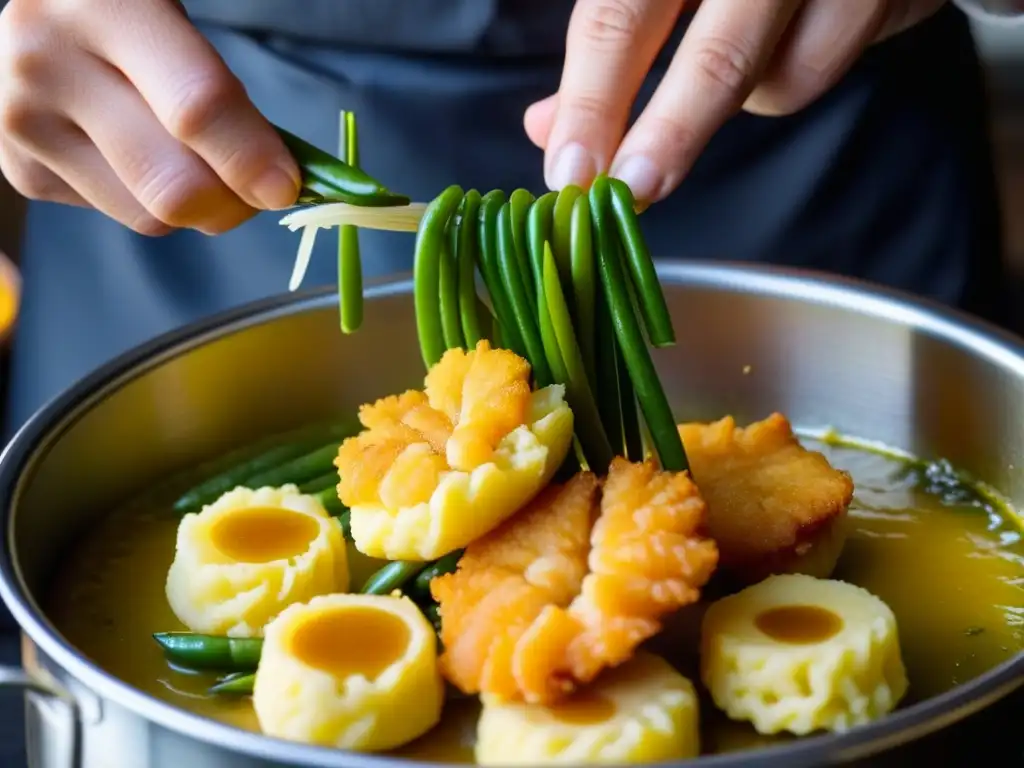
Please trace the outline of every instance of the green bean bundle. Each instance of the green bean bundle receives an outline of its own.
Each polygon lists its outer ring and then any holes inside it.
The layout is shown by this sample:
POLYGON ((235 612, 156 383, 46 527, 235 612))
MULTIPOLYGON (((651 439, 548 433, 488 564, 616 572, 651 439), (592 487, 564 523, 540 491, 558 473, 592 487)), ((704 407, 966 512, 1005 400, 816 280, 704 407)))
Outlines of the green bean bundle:
POLYGON ((577 442, 587 467, 602 474, 616 454, 640 461, 643 455, 638 405, 663 468, 677 472, 688 468, 686 455, 648 347, 666 347, 676 341, 670 317, 652 260, 641 233, 632 193, 623 182, 600 176, 586 195, 578 186, 536 197, 522 189, 507 195, 499 189, 483 194, 452 185, 430 203, 420 222, 415 248, 414 293, 417 324, 423 360, 428 368, 437 363, 448 348, 473 348, 467 328, 480 328, 479 304, 474 299, 479 275, 496 330, 496 343, 524 357, 531 363, 535 385, 561 384, 575 416, 577 442))

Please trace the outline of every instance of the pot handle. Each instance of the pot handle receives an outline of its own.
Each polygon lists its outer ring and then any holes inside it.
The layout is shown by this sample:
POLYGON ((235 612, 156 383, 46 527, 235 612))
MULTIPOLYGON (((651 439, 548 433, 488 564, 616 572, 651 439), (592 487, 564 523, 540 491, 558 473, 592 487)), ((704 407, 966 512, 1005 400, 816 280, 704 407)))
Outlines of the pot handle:
POLYGON ((82 726, 79 705, 72 695, 53 683, 45 683, 33 677, 20 667, 0 666, 0 689, 20 689, 25 692, 31 692, 46 698, 56 700, 64 704, 68 709, 71 721, 71 732, 69 750, 69 768, 79 768, 82 764, 82 726))

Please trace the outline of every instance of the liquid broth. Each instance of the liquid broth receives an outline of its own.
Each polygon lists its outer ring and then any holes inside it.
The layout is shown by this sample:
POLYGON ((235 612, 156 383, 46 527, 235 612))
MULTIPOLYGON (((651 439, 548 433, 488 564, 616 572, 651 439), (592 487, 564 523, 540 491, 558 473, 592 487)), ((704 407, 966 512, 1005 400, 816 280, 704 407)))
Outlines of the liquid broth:
MULTIPOLYGON (((1024 543, 1015 521, 1001 510, 983 509, 922 492, 897 459, 847 447, 827 446, 808 440, 808 446, 824 452, 834 466, 851 472, 856 487, 846 548, 834 576, 866 588, 889 604, 898 620, 902 653, 911 684, 904 704, 930 697, 967 681, 1024 650, 1024 543)), ((158 698, 192 712, 245 729, 259 730, 249 699, 212 698, 204 693, 214 677, 169 668, 151 633, 184 629, 168 607, 163 586, 173 557, 177 519, 171 509, 172 493, 161 498, 137 500, 111 513, 67 559, 55 579, 48 603, 50 617, 71 644, 109 673, 158 698)), ((423 761, 470 762, 478 707, 474 698, 448 701, 441 725, 397 754, 423 761)), ((652 645, 694 680, 700 610, 681 611, 652 645)), ((705 752, 731 751, 766 744, 784 737, 761 737, 747 724, 732 723, 707 706, 702 714, 702 747, 705 752)), ((380 564, 350 549, 353 586, 358 586, 380 564)))

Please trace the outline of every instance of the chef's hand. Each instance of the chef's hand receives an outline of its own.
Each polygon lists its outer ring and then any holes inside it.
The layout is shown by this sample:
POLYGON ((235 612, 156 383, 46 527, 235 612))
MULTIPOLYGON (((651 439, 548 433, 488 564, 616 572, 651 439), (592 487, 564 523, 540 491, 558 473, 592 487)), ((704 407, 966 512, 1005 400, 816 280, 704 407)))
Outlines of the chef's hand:
POLYGON ((577 0, 569 26, 565 61, 558 93, 529 107, 524 121, 530 139, 544 150, 547 185, 556 190, 572 182, 586 187, 597 172, 606 171, 630 184, 638 200, 650 203, 664 198, 679 184, 715 131, 741 108, 762 115, 790 114, 804 107, 834 84, 868 45, 926 19, 943 5, 943 0, 703 0, 653 97, 633 126, 626 130, 632 104, 647 73, 686 5, 685 0, 577 0))
POLYGON ((20 193, 31 198, 96 208, 140 233, 154 235, 184 226, 212 234, 222 232, 246 220, 258 209, 280 209, 294 203, 298 193, 298 169, 276 133, 248 99, 244 88, 173 0, 10 0, 0 15, 0 171, 20 193))

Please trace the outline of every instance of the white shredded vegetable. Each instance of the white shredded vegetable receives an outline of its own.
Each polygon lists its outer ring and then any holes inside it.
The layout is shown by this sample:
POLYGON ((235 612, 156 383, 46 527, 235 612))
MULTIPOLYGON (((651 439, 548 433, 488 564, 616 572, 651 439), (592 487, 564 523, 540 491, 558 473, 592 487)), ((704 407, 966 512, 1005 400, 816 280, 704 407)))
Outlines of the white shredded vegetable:
POLYGON ((290 212, 280 220, 280 224, 289 227, 292 231, 312 225, 324 228, 331 228, 343 225, 352 225, 363 228, 396 231, 415 232, 427 206, 425 203, 414 203, 404 206, 372 207, 356 206, 344 203, 333 203, 302 208, 290 212))
POLYGON ((288 289, 293 292, 299 288, 308 269, 318 230, 350 225, 362 228, 406 232, 416 232, 421 218, 427 207, 426 203, 412 203, 405 206, 371 207, 356 206, 344 203, 333 203, 297 209, 284 216, 279 223, 293 231, 303 229, 288 289))

